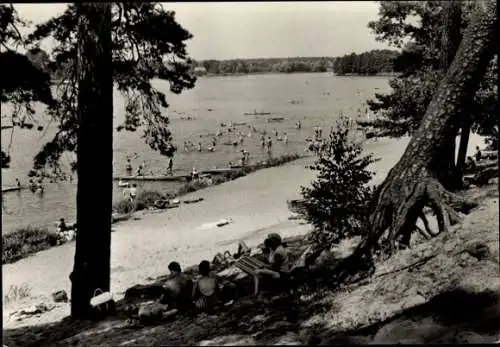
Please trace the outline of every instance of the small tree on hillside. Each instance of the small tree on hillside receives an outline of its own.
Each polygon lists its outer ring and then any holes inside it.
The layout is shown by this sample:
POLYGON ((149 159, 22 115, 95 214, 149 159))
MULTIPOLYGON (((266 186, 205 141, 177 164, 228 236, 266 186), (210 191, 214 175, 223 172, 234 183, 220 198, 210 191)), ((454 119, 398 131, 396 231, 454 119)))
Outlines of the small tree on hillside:
POLYGON ((367 207, 371 197, 373 189, 368 184, 374 174, 366 168, 375 161, 372 155, 363 155, 361 144, 349 139, 349 120, 342 116, 335 127, 330 133, 325 148, 319 152, 319 157, 311 167, 312 170, 318 171, 318 176, 312 183, 310 187, 301 187, 301 192, 304 198, 304 213, 306 220, 316 228, 316 233, 325 234, 329 244, 336 243, 345 238, 360 235, 369 215, 367 207))

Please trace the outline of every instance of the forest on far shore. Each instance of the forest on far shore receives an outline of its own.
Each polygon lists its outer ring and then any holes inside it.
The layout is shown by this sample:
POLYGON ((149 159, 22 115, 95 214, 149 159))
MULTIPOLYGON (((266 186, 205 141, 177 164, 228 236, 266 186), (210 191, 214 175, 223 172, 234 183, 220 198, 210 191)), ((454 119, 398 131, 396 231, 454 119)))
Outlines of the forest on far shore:
POLYGON ((304 57, 282 58, 239 59, 221 60, 203 60, 195 63, 196 67, 195 72, 200 75, 222 75, 245 74, 278 73, 313 72, 332 72, 338 75, 354 74, 365 75, 374 75, 384 73, 394 73, 394 61, 401 54, 395 50, 372 50, 359 54, 353 53, 345 55, 341 57, 304 57))
MULTIPOLYGON (((394 67, 395 60, 400 56, 400 52, 393 50, 371 50, 360 54, 352 53, 339 57, 307 57, 240 59, 220 60, 207 60, 193 61, 193 69, 195 74, 199 76, 235 75, 250 74, 281 73, 316 72, 332 72, 338 75, 366 75, 391 74, 399 72, 394 67)), ((37 66, 50 74, 53 81, 59 80, 65 75, 66 65, 58 65, 54 63, 46 52, 40 49, 28 51, 27 57, 37 66)))

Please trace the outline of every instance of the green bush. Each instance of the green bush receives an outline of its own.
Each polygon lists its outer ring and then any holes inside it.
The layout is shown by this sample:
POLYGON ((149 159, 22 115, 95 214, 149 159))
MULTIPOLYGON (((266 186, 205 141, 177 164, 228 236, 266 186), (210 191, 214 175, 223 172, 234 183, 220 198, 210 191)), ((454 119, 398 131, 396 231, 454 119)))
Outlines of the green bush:
MULTIPOLYGON (((166 195, 161 193, 157 191, 143 190, 145 191, 139 191, 135 200, 135 204, 143 206, 146 208, 150 206, 153 206, 155 201, 164 199, 168 198, 166 195)), ((136 205, 136 209, 138 210, 137 207, 136 205)))
POLYGON ((11 233, 2 236, 2 243, 3 249, 2 260, 2 264, 11 263, 36 252, 47 249, 54 246, 63 241, 57 233, 48 231, 48 229, 35 226, 26 226, 18 229, 11 233))
POLYGON ((120 214, 128 214, 134 211, 135 211, 135 204, 129 200, 127 199, 123 199, 113 204, 113 211, 120 214))
POLYGON ((304 198, 304 216, 315 228, 316 236, 325 236, 329 244, 334 244, 345 238, 361 235, 367 221, 369 211, 368 206, 374 190, 367 185, 374 174, 367 170, 368 165, 376 161, 371 155, 362 156, 362 145, 349 139, 349 122, 347 118, 341 117, 338 122, 336 128, 331 131, 324 150, 319 153, 319 157, 311 167, 312 170, 318 171, 318 176, 310 187, 301 187, 301 192, 304 198))

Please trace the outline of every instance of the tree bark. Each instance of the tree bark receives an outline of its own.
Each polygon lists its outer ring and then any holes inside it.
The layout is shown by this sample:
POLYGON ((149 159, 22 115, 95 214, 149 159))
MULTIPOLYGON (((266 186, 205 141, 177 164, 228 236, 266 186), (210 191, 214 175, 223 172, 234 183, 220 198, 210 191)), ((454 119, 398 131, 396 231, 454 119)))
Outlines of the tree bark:
MULTIPOLYGON (((451 65, 459 47, 462 37, 461 33, 462 15, 462 9, 463 1, 442 1, 443 11, 443 30, 442 41, 441 64, 441 69, 447 70, 451 65)), ((449 143, 448 154, 443 157, 447 160, 448 170, 441 170, 438 179, 441 184, 448 190, 454 190, 461 188, 462 177, 455 160, 456 146, 455 142, 456 136, 449 143)), ((458 113, 460 119, 464 119, 468 116, 462 109, 458 113)), ((456 135, 458 134, 458 127, 456 135)))
POLYGON ((456 118, 457 113, 471 103, 481 80, 484 76, 487 64, 494 52, 494 44, 496 37, 496 1, 488 0, 485 6, 478 6, 466 31, 457 53, 445 77, 440 84, 417 131, 412 138, 399 162, 390 171, 386 179, 377 189, 372 204, 369 235, 361 243, 351 257, 347 259, 339 271, 343 272, 336 277, 341 279, 361 263, 365 264, 371 261, 372 252, 379 246, 389 245, 387 254, 394 252, 396 236, 414 231, 416 221, 423 208, 430 205, 437 217, 440 232, 447 230, 451 218, 457 219, 456 211, 467 211, 476 204, 446 190, 437 178, 443 163, 442 154, 452 139, 454 142, 460 121, 456 118), (381 238, 389 230, 386 241, 381 244, 381 238))
POLYGON ((72 272, 71 314, 73 318, 79 319, 88 318, 90 311, 90 300, 97 288, 107 291, 110 286, 110 256, 111 234, 112 192, 112 168, 113 102, 112 61, 111 48, 111 3, 78 3, 79 20, 78 33, 78 124, 77 169, 78 176, 77 193, 77 227, 76 244, 73 273, 72 272))

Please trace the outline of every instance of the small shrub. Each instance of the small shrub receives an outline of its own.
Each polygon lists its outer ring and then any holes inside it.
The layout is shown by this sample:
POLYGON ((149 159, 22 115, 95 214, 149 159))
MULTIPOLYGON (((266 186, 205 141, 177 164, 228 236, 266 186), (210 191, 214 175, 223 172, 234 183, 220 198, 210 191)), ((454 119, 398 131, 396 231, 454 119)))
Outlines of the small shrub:
POLYGON ((304 198, 304 216, 315 228, 317 234, 326 237, 328 243, 334 244, 345 238, 361 235, 368 216, 368 205, 373 194, 372 188, 367 185, 374 174, 367 170, 367 166, 376 161, 371 155, 362 156, 362 145, 349 139, 349 122, 347 118, 341 117, 338 122, 336 128, 331 131, 324 150, 320 151, 318 159, 310 168, 319 172, 316 180, 312 182, 311 187, 301 187, 301 192, 304 198))
POLYGON ((113 207, 113 211, 120 214, 127 214, 132 212, 135 211, 135 204, 131 202, 131 201, 127 199, 124 199, 114 203, 113 207))
POLYGON ((142 208, 146 208, 150 206, 153 206, 155 201, 160 200, 167 198, 165 195, 157 191, 143 190, 145 191, 139 191, 135 200, 136 205, 140 205, 145 207, 142 208))

